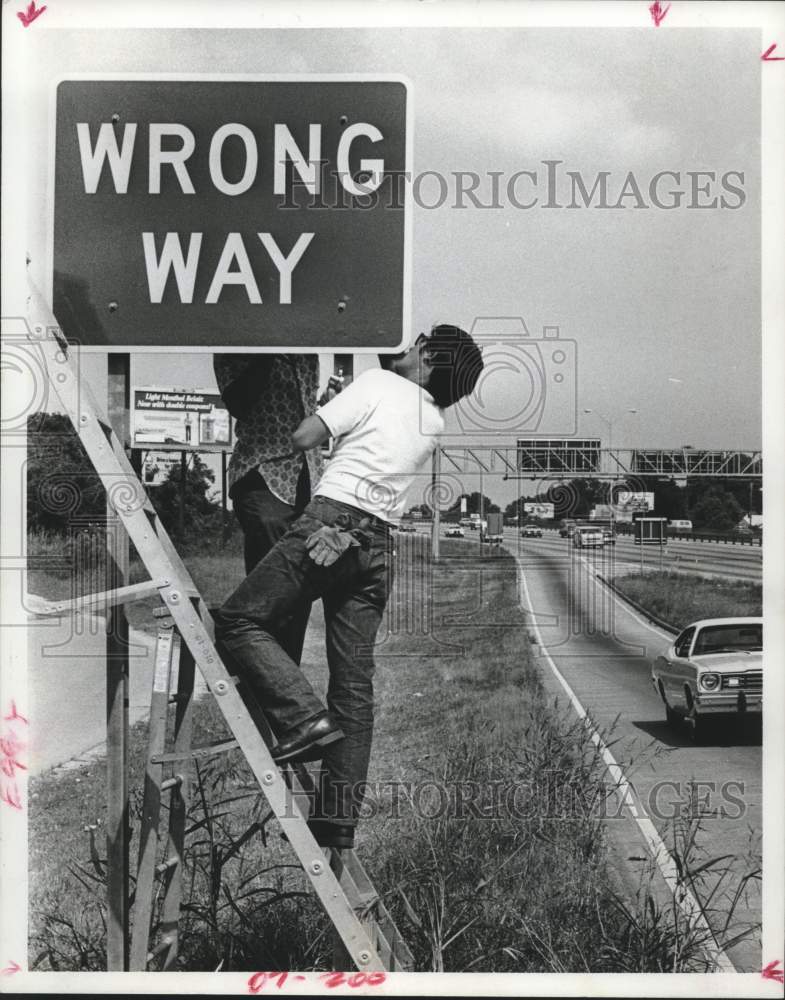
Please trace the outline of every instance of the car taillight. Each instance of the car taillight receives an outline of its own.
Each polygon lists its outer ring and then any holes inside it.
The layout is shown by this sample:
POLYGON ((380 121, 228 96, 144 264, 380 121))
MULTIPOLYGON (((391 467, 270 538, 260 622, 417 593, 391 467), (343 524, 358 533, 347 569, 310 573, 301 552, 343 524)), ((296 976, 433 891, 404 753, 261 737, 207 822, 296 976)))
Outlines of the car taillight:
POLYGON ((701 687, 706 690, 711 691, 716 690, 720 684, 720 678, 718 674, 714 673, 706 673, 701 676, 700 681, 701 687))

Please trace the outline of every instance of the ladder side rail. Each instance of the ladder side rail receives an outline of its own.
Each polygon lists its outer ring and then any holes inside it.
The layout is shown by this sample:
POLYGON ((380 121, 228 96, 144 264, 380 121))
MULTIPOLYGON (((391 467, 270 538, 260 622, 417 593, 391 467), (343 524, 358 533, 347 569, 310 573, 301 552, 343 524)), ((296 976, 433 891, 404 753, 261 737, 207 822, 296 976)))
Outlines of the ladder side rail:
MULTIPOLYGON (((374 948, 378 953, 386 970, 395 969, 395 958, 390 942, 376 919, 376 904, 379 898, 375 891, 370 899, 364 899, 345 861, 345 856, 354 851, 330 849, 330 867, 348 898, 355 900, 355 912, 366 930, 374 948)), ((333 930, 333 968, 338 971, 349 971, 351 967, 351 959, 339 935, 333 930)))
MULTIPOLYGON (((179 763, 180 784, 172 788, 169 812, 169 828, 168 863, 164 876, 164 895, 162 909, 162 930, 164 938, 168 940, 168 947, 164 954, 163 969, 168 971, 174 968, 179 948, 179 925, 182 896, 185 837, 188 810, 191 796, 191 760, 187 756, 179 763)), ((193 722, 195 662, 187 645, 181 642, 178 633, 178 664, 173 748, 176 753, 189 754, 191 747, 193 722)))
POLYGON ((163 764, 153 763, 152 758, 163 751, 165 746, 171 671, 174 648, 174 637, 172 628, 161 627, 157 635, 151 697, 147 759, 146 763, 135 897, 133 927, 131 940, 130 969, 136 971, 146 971, 153 904, 153 891, 159 844, 159 831, 163 774, 163 764))
POLYGON ((260 786, 279 821, 325 909, 335 925, 355 963, 362 970, 383 971, 383 966, 373 948, 366 932, 358 920, 337 879, 326 864, 324 858, 299 809, 237 689, 211 642, 196 611, 189 601, 181 601, 178 592, 169 586, 162 594, 181 633, 188 642, 197 664, 260 786))
POLYGON ((79 434, 84 446, 149 574, 162 582, 161 594, 226 720, 323 905, 359 970, 384 971, 384 966, 333 872, 328 867, 292 796, 217 653, 201 619, 182 591, 186 588, 192 592, 196 589, 108 422, 99 420, 99 410, 86 386, 80 387, 89 405, 79 407, 76 397, 77 384, 69 363, 62 363, 62 350, 53 335, 46 336, 47 328, 59 327, 38 293, 33 294, 34 303, 46 318, 39 343, 45 353, 51 381, 79 434), (57 379, 52 375, 59 368, 57 379))
MULTIPOLYGON (((344 883, 347 887, 351 878, 350 898, 354 900, 367 900, 374 898, 375 921, 383 937, 383 947, 385 951, 385 965, 389 971, 410 971, 414 969, 414 958, 403 937, 397 927, 383 899, 372 882, 355 849, 341 851, 340 855, 344 874, 344 883)), ((309 802, 315 794, 315 786, 311 775, 304 764, 296 764, 290 770, 290 786, 295 797, 299 801, 309 802)))
POLYGON ((196 586, 160 520, 125 451, 124 447, 105 416, 89 385, 76 377, 72 364, 53 331, 61 332, 58 323, 38 291, 33 288, 31 296, 34 330, 32 342, 41 351, 51 384, 80 439, 91 462, 107 493, 113 510, 127 528, 128 515, 143 510, 150 524, 132 540, 141 558, 140 544, 159 542, 170 562, 177 570, 177 577, 182 589, 194 596, 199 596, 196 586))

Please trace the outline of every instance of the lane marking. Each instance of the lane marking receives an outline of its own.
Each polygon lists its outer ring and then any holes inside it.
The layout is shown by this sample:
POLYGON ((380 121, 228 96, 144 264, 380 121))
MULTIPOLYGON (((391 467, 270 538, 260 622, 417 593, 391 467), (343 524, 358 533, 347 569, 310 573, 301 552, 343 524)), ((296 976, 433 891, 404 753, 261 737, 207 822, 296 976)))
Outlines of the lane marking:
POLYGON ((572 689, 557 667, 542 639, 531 600, 525 574, 519 558, 515 555, 519 576, 526 602, 525 611, 533 618, 530 627, 534 632, 539 646, 553 673, 565 692, 576 713, 589 731, 592 742, 598 749, 623 803, 636 823, 652 856, 672 894, 675 901, 691 924, 707 934, 709 941, 714 943, 714 949, 704 946, 710 959, 721 972, 737 973, 736 968, 723 949, 719 946, 698 902, 690 890, 679 884, 678 868, 654 824, 638 801, 630 783, 572 689))
POLYGON ((629 614, 634 620, 651 631, 659 637, 668 640, 672 638, 671 634, 664 631, 641 617, 609 587, 605 587, 597 577, 598 572, 587 560, 586 556, 579 556, 580 560, 586 568, 595 586, 600 587, 602 592, 610 595, 614 602, 629 614))

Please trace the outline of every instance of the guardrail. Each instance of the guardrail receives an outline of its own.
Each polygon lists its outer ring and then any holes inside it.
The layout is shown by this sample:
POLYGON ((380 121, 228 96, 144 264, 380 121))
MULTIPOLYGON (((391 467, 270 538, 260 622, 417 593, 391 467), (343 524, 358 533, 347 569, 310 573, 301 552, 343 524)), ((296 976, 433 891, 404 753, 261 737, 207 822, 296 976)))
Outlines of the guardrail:
MULTIPOLYGON (((693 531, 691 532, 672 532, 667 535, 668 540, 692 540, 704 542, 713 542, 727 544, 736 544, 762 547, 762 533, 732 532, 709 532, 693 531)), ((623 524, 616 524, 616 532, 620 535, 633 535, 632 525, 623 524)))
MULTIPOLYGON (((713 542, 727 544, 762 547, 762 533, 732 532, 673 532, 668 534, 668 540, 693 540, 703 542, 713 542)), ((623 522, 616 522, 616 534, 628 536, 633 534, 633 525, 623 522)), ((404 519, 404 524, 419 525, 430 528, 432 523, 429 519, 412 520, 404 519)), ((558 527, 551 525, 541 525, 543 531, 559 531, 558 527)), ((442 527, 451 526, 458 523, 441 519, 442 527)), ((519 526, 506 524, 505 528, 511 530, 518 530, 519 526)))

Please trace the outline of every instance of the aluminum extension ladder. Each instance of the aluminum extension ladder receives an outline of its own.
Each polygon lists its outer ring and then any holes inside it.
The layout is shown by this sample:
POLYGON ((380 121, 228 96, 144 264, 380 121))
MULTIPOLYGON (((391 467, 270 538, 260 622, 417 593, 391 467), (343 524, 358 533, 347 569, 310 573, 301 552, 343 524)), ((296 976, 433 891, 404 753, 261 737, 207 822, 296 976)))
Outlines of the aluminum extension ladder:
POLYGON ((190 718, 193 698, 194 667, 199 669, 234 738, 223 749, 239 747, 332 924, 348 959, 361 971, 410 970, 414 960, 354 851, 330 851, 329 863, 309 829, 300 806, 314 790, 305 767, 278 769, 260 729, 213 644, 211 617, 129 461, 123 447, 86 384, 78 379, 57 321, 37 291, 32 291, 33 326, 27 329, 30 345, 78 434, 113 507, 150 576, 149 581, 75 599, 42 604, 35 614, 61 615, 94 607, 106 608, 158 595, 173 626, 160 630, 156 649, 151 722, 153 740, 147 762, 144 833, 141 839, 130 967, 140 971, 160 957, 163 969, 173 968, 177 953, 177 927, 180 911, 183 845, 188 788, 188 763, 196 756, 220 751, 217 747, 191 748, 190 718), (155 876, 165 879, 161 939, 149 950, 150 922, 155 876), (157 862, 161 796, 169 791, 169 834, 172 856, 157 862), (171 701, 177 703, 173 752, 164 752, 165 714, 171 701), (175 761, 182 763, 179 774, 164 779, 162 765, 175 761), (176 675, 177 692, 173 697, 169 689, 176 675))

